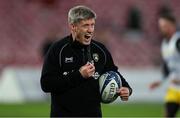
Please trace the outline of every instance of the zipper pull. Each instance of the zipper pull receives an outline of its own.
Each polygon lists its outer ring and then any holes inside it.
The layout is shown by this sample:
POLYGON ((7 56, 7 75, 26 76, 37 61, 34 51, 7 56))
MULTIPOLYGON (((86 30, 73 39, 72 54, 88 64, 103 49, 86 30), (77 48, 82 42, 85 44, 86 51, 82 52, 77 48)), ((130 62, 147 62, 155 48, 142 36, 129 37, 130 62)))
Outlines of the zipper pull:
POLYGON ((85 50, 86 49, 82 48, 83 60, 84 65, 85 63, 85 50))

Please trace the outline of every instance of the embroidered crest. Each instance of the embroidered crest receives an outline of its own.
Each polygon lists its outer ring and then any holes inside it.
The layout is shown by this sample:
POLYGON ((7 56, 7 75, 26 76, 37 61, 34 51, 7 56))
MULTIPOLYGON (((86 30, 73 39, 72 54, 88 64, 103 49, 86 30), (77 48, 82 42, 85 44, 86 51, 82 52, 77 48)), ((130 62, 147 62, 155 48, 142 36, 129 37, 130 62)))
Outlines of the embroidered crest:
POLYGON ((97 53, 93 53, 93 59, 96 63, 97 62, 99 61, 99 55, 97 53))

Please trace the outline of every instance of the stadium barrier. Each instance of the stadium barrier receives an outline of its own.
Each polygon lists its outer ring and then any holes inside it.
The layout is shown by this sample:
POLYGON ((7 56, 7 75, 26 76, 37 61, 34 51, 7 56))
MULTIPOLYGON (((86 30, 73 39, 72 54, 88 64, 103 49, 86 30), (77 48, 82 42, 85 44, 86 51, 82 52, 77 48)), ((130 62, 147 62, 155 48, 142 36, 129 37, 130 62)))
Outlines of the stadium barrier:
MULTIPOLYGON (((41 68, 28 67, 20 68, 14 67, 10 67, 12 68, 5 68, 2 73, 1 75, 0 82, 0 103, 11 103, 33 101, 45 101, 49 99, 49 95, 43 92, 40 87, 40 80, 41 68)), ((165 95, 167 83, 166 82, 163 86, 156 90, 152 91, 149 90, 148 87, 151 82, 161 79, 161 75, 160 70, 159 68, 150 68, 134 69, 120 68, 119 70, 127 80, 132 87, 133 89, 133 93, 129 100, 131 102, 162 102, 163 100, 163 96, 165 95)), ((119 98, 113 103, 121 103, 119 98)))

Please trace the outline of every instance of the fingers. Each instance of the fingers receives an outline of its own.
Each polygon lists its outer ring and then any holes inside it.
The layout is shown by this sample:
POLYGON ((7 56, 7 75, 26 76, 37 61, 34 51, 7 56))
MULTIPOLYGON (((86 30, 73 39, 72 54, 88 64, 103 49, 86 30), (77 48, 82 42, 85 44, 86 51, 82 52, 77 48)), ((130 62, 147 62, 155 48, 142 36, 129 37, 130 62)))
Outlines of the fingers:
POLYGON ((80 68, 80 72, 81 74, 84 78, 88 78, 94 75, 95 71, 95 67, 94 64, 88 62, 88 63, 80 68))
POLYGON ((157 86, 158 85, 153 84, 152 83, 149 87, 150 90, 154 90, 157 86))
POLYGON ((90 63, 90 64, 87 65, 87 69, 88 73, 96 72, 95 71, 95 66, 94 65, 90 63))
POLYGON ((176 85, 180 85, 180 79, 179 81, 176 77, 175 79, 172 79, 171 82, 172 83, 176 85))
POLYGON ((95 72, 95 68, 94 64, 92 64, 90 63, 87 68, 88 68, 87 71, 87 72, 89 76, 89 77, 93 76, 95 72))
POLYGON ((128 101, 128 98, 130 97, 121 97, 121 100, 124 101, 128 101))
POLYGON ((126 101, 128 100, 129 96, 129 89, 126 87, 122 87, 118 90, 117 91, 117 92, 119 95, 121 99, 121 100, 126 101))
POLYGON ((153 90, 160 86, 161 82, 159 81, 155 81, 157 82, 154 82, 149 85, 149 89, 152 90, 153 90))
POLYGON ((126 87, 122 87, 116 92, 119 93, 120 96, 129 96, 129 89, 126 87))

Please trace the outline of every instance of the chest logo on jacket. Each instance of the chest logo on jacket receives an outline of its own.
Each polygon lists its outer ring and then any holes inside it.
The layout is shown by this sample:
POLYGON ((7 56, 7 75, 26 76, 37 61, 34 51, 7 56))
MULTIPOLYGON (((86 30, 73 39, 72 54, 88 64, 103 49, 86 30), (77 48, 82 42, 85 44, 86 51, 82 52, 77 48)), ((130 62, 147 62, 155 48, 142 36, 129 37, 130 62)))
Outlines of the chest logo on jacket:
POLYGON ((95 72, 93 76, 95 78, 93 79, 98 79, 100 75, 98 72, 95 72))
POLYGON ((65 57, 65 63, 72 63, 73 61, 73 57, 65 57))
POLYGON ((93 60, 96 62, 100 61, 99 60, 99 55, 97 53, 93 53, 92 57, 93 55, 93 60))

